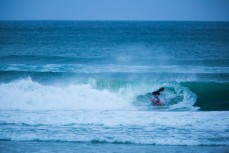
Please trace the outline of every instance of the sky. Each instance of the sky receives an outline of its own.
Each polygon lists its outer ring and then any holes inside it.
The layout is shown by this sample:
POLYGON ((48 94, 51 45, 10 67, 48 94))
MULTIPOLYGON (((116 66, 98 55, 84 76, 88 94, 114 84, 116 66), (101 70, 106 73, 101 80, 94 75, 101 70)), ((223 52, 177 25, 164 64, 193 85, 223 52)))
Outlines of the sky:
POLYGON ((229 21, 229 0, 0 0, 0 20, 161 20, 182 20, 189 21, 229 21))

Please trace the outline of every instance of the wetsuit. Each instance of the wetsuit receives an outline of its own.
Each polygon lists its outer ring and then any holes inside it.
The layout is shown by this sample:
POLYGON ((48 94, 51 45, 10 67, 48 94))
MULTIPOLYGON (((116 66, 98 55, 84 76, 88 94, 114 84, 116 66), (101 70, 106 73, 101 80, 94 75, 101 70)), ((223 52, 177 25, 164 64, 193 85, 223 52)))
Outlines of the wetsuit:
POLYGON ((157 90, 157 91, 152 92, 152 95, 157 96, 161 95, 160 94, 160 91, 157 90))

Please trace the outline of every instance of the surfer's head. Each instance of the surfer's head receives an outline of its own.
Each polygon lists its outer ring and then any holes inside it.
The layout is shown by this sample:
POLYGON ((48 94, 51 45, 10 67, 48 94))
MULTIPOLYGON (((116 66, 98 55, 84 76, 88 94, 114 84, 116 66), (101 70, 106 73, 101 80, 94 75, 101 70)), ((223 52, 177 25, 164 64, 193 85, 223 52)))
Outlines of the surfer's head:
POLYGON ((158 90, 159 92, 164 91, 164 89, 166 88, 162 87, 158 90))

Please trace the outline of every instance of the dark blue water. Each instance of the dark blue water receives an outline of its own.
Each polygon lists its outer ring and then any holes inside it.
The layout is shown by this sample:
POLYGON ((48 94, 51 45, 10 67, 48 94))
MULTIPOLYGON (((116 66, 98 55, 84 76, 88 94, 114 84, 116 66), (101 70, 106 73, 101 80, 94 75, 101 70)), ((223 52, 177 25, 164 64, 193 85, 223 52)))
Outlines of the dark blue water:
POLYGON ((168 145, 228 145, 229 117, 228 118, 229 102, 229 22, 116 22, 90 21, 0 21, 0 136, 0 140, 37 141, 57 141, 109 143, 168 145), (152 105, 149 93, 163 86, 165 90, 160 97, 163 105, 159 106, 152 105))

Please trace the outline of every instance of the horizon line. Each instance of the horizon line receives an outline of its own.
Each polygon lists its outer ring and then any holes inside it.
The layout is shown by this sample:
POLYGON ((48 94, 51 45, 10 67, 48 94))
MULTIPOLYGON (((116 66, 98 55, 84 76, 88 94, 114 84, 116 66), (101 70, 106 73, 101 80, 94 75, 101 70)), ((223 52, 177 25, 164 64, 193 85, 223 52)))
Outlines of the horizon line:
POLYGON ((78 21, 99 22, 99 21, 102 22, 229 22, 229 20, 143 20, 139 19, 133 20, 116 20, 98 19, 94 20, 88 19, 80 20, 82 19, 0 19, 0 21, 78 21))

